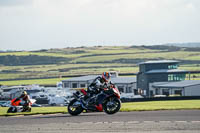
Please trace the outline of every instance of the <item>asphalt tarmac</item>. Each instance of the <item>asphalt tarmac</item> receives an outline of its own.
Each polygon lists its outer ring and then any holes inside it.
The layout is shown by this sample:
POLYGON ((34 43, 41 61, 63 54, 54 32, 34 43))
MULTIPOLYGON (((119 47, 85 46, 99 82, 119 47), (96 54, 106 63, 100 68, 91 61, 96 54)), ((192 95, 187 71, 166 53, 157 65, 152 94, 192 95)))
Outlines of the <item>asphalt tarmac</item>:
POLYGON ((17 133, 21 132, 30 133, 40 132, 45 133, 43 132, 52 133, 67 133, 65 132, 74 133, 100 133, 105 132, 103 133, 109 132, 109 133, 113 132, 122 133, 130 132, 145 133, 161 133, 159 132, 168 133, 200 133, 200 110, 177 110, 172 111, 152 111, 130 112, 119 112, 113 115, 108 115, 102 112, 98 113, 83 113, 78 116, 72 116, 68 114, 62 114, 42 115, 24 116, 4 117, 0 117, 0 133, 17 133))

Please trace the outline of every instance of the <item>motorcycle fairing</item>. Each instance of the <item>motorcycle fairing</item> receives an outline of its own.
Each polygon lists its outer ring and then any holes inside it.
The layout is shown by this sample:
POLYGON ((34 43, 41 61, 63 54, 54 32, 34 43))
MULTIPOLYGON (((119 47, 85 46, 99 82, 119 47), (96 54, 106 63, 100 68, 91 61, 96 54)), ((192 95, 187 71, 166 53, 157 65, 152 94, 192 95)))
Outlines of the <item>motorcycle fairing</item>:
POLYGON ((21 100, 14 101, 17 99, 15 97, 12 101, 11 99, 11 105, 14 106, 19 106, 21 101, 21 100))
POLYGON ((100 105, 95 105, 96 109, 101 112, 103 111, 103 107, 102 104, 98 104, 100 105))

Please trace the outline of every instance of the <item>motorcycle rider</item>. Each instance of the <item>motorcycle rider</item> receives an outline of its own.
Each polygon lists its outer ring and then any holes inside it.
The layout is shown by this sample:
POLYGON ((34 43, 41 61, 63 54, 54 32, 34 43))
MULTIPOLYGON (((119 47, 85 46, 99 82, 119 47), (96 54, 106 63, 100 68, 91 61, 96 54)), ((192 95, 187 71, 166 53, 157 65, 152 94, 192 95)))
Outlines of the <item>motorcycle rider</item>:
POLYGON ((102 76, 100 76, 96 77, 93 81, 89 86, 87 92, 92 93, 90 92, 94 93, 98 93, 102 88, 103 90, 103 87, 106 87, 111 81, 110 82, 111 76, 112 75, 108 72, 104 72, 103 71, 102 76))
POLYGON ((30 102, 31 104, 30 98, 27 93, 26 91, 23 91, 21 95, 17 98, 16 98, 14 102, 18 101, 18 100, 22 99, 22 102, 19 104, 23 106, 24 110, 25 110, 31 107, 30 102))
MULTIPOLYGON (((92 96, 96 95, 101 92, 102 89, 106 88, 110 85, 115 85, 110 81, 111 77, 111 74, 108 72, 103 72, 101 76, 96 77, 93 81, 89 86, 87 90, 87 94, 84 98, 84 101, 92 101, 91 100, 92 96)), ((93 98, 93 102, 95 102, 94 100, 93 98)), ((85 102, 83 102, 85 103, 87 102, 85 102)))

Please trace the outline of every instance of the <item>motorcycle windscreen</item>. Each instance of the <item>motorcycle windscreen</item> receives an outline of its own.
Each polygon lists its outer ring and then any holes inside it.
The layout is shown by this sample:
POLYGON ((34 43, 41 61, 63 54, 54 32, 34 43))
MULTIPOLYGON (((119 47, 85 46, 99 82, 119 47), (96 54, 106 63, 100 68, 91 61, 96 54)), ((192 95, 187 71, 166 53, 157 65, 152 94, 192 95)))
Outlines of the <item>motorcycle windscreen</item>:
POLYGON ((31 105, 37 101, 34 99, 30 99, 30 103, 29 104, 31 105))
POLYGON ((19 106, 19 105, 21 101, 22 100, 19 100, 15 102, 16 98, 15 97, 12 101, 11 99, 11 105, 14 106, 19 106))

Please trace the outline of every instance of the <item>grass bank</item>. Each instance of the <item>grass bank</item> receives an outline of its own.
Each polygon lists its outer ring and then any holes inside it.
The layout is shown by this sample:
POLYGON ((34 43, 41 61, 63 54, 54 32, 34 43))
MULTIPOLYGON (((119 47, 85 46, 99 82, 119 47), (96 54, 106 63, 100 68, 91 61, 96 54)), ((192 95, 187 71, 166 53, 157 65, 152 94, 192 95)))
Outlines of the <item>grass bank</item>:
MULTIPOLYGON (((158 101, 142 102, 138 102, 122 103, 122 106, 120 110, 121 111, 127 112, 128 111, 148 111, 165 110, 185 110, 196 109, 200 109, 200 100, 178 100, 174 101, 158 101)), ((62 113, 67 113, 67 108, 65 107, 36 107, 32 108, 32 112, 20 113, 6 113, 8 108, 4 107, 0 107, 0 116, 4 116, 19 115, 24 115, 41 114, 45 114, 62 113)))

